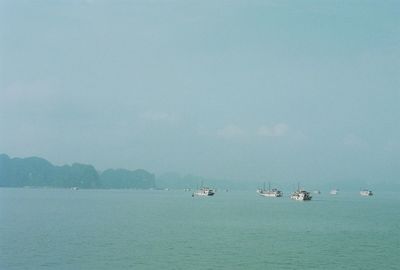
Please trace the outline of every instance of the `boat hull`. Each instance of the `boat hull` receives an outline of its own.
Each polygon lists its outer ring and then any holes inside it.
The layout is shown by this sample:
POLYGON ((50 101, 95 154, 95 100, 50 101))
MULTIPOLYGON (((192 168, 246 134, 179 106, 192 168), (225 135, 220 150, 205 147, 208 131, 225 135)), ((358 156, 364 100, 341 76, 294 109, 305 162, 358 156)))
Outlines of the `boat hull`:
POLYGON ((267 193, 259 192, 257 193, 261 196, 268 197, 282 197, 282 194, 278 193, 267 193))
POLYGON ((291 196, 291 200, 292 199, 299 201, 310 201, 311 199, 311 197, 306 198, 302 197, 295 196, 291 196))
POLYGON ((203 193, 194 193, 194 195, 199 196, 214 196, 214 193, 205 194, 203 193))
POLYGON ((277 189, 268 189, 268 190, 264 188, 265 189, 258 189, 257 192, 260 196, 269 197, 282 197, 283 193, 277 189))

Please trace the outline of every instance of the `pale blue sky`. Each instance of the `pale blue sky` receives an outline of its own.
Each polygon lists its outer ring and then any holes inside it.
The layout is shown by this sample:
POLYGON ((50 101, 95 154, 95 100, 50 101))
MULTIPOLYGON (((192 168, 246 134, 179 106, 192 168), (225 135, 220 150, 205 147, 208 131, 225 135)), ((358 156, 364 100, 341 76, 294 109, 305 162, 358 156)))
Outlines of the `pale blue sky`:
POLYGON ((142 168, 158 173, 173 171, 234 180, 317 181, 357 180, 374 181, 400 181, 400 1, 104 1, 100 0, 74 1, 31 1, 1 0, 0 41, 1 58, 0 83, 0 151, 13 156, 42 156, 58 164, 75 162, 90 163, 101 169, 111 167, 142 168))

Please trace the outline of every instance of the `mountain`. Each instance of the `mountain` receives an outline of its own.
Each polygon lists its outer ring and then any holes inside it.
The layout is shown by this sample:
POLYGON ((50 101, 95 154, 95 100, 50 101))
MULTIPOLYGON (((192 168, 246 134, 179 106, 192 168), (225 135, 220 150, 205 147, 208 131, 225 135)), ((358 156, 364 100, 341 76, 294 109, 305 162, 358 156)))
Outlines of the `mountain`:
POLYGON ((157 186, 161 188, 183 189, 186 188, 193 188, 200 185, 201 183, 202 182, 206 183, 208 182, 204 179, 200 177, 196 177, 191 175, 187 175, 183 176, 178 173, 174 172, 168 172, 157 176, 157 186))
POLYGON ((147 189, 155 187, 155 176, 147 171, 140 169, 133 171, 128 170, 124 169, 108 169, 101 174, 100 177, 101 186, 104 188, 128 188, 147 189))
POLYGON ((139 170, 131 171, 122 169, 114 170, 107 170, 100 174, 96 170, 92 165, 75 163, 70 165, 57 166, 42 158, 37 157, 19 158, 10 158, 8 155, 0 154, 0 187, 22 187, 26 186, 35 187, 50 187, 69 188, 73 187, 86 188, 151 188, 155 186, 155 176, 144 170, 139 170))

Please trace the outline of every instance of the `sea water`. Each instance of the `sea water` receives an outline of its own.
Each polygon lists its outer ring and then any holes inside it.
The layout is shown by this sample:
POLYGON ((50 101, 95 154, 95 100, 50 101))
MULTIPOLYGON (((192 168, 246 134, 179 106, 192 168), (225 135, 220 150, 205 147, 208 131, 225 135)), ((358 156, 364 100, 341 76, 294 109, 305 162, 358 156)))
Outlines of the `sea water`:
POLYGON ((33 189, 0 189, 0 269, 10 270, 31 269, 232 269, 400 269, 400 193, 378 193, 371 197, 361 197, 357 191, 342 192, 335 196, 327 194, 315 195, 312 201, 304 202, 289 200, 287 192, 283 198, 267 198, 259 196, 254 192, 237 191, 216 193, 214 197, 192 197, 190 192, 176 191, 93 190, 33 189))

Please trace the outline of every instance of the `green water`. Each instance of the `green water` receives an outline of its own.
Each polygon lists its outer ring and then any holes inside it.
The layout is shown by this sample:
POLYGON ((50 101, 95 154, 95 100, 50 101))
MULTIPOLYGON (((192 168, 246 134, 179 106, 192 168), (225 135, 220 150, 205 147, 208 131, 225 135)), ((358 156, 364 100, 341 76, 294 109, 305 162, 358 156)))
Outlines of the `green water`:
POLYGON ((381 193, 371 197, 362 197, 356 192, 343 192, 336 196, 316 195, 311 202, 298 202, 285 198, 264 198, 253 192, 221 192, 210 198, 192 198, 190 192, 176 191, 84 190, 26 189, 0 189, 0 269, 197 269, 400 269, 400 193, 381 193))

